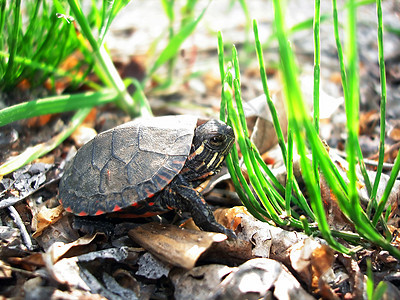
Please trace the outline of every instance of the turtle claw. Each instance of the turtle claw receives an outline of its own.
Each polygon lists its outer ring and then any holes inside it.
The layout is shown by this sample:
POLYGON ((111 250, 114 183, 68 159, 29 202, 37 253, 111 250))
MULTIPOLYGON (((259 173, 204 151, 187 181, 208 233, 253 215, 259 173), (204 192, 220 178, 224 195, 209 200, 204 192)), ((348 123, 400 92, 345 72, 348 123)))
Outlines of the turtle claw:
POLYGON ((225 230, 224 234, 228 236, 229 239, 235 240, 237 239, 237 235, 232 230, 228 229, 225 228, 225 230))
POLYGON ((204 223, 200 225, 201 224, 195 224, 198 226, 203 230, 213 232, 221 233, 227 235, 229 239, 233 239, 233 240, 237 239, 237 237, 235 233, 232 230, 228 229, 214 220, 213 222, 204 223))

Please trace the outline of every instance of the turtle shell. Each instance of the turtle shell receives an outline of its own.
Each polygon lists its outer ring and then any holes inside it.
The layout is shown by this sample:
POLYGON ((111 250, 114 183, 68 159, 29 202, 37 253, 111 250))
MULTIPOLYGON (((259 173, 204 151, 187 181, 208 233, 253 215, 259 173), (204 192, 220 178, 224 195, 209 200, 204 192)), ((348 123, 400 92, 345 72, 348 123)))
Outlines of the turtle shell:
POLYGON ((136 204, 140 201, 151 197, 156 193, 164 189, 182 169, 189 154, 198 118, 191 116, 163 116, 165 117, 143 118, 137 119, 101 133, 79 149, 74 157, 67 166, 59 186, 59 195, 60 201, 67 211, 82 216, 88 215, 92 216, 117 211, 136 204))

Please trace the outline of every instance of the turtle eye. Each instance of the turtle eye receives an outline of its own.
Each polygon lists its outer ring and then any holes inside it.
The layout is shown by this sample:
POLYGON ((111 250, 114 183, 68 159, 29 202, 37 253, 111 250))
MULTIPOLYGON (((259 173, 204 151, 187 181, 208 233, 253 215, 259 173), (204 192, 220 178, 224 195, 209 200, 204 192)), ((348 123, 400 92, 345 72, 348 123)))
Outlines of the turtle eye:
POLYGON ((219 146, 223 143, 225 139, 223 135, 218 135, 211 137, 209 140, 210 144, 214 146, 219 146))

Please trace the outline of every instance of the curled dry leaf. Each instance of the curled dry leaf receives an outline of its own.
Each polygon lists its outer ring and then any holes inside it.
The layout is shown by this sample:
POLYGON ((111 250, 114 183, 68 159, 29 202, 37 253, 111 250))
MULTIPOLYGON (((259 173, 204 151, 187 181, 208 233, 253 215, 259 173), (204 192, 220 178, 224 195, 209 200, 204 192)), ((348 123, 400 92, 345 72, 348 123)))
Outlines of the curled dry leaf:
POLYGON ((60 219, 64 210, 62 206, 60 205, 54 208, 50 209, 43 205, 40 210, 37 214, 33 216, 32 223, 32 229, 36 230, 35 231, 32 235, 35 239, 36 238, 42 234, 43 230, 60 219))
POLYGON ((234 270, 223 280, 211 299, 257 299, 262 298, 267 299, 271 298, 278 299, 315 299, 303 289, 300 284, 284 265, 274 260, 265 258, 256 258, 246 262, 234 270))
POLYGON ((288 250, 290 247, 298 242, 309 238, 308 236, 302 233, 293 231, 288 231, 278 227, 273 226, 265 222, 258 220, 252 216, 244 213, 236 215, 242 219, 240 224, 241 232, 238 233, 238 237, 246 241, 251 241, 254 246, 252 254, 257 257, 268 257, 277 260, 286 264, 290 264, 288 250))
POLYGON ((50 224, 45 228, 43 228, 42 234, 35 236, 37 242, 46 252, 55 242, 61 242, 67 244, 76 240, 80 237, 77 231, 71 227, 71 218, 67 215, 63 215, 58 221, 50 224))
POLYGON ((312 252, 311 259, 311 265, 313 273, 312 287, 315 289, 315 292, 319 292, 324 299, 333 299, 338 298, 335 293, 331 288, 328 283, 335 281, 335 276, 333 271, 334 253, 332 249, 326 245, 321 245, 312 252))
POLYGON ((96 246, 91 244, 96 238, 103 237, 103 234, 98 233, 93 235, 86 235, 80 238, 73 242, 66 244, 62 242, 57 242, 53 243, 51 247, 47 251, 44 255, 46 257, 46 261, 50 262, 51 264, 55 263, 68 253, 68 256, 78 255, 89 252, 95 249, 96 246))
POLYGON ((220 242, 228 238, 223 234, 186 229, 182 229, 172 225, 162 225, 155 223, 148 223, 129 231, 129 235, 132 239, 159 259, 172 265, 181 267, 187 269, 193 268, 197 260, 203 252, 207 250, 214 242, 220 242))
MULTIPOLYGON (((62 284, 66 284, 67 286, 87 291, 90 291, 90 288, 82 277, 80 271, 80 269, 77 263, 79 258, 75 257, 72 257, 70 258, 65 258, 60 260, 53 265, 51 262, 45 260, 46 262, 47 268, 53 279, 62 284)), ((45 256, 45 258, 49 258, 49 256, 45 256)))
POLYGON ((241 218, 238 214, 249 214, 247 210, 244 206, 234 206, 236 207, 228 208, 220 208, 216 210, 215 209, 214 215, 217 221, 217 222, 234 231, 237 229, 241 222, 241 218))

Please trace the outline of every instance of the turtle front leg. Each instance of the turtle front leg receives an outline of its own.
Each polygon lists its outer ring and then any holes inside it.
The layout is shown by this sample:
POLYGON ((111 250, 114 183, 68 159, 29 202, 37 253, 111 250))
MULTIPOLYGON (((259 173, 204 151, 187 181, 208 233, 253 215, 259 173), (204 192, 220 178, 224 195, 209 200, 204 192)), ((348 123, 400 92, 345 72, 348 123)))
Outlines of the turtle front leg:
POLYGON ((213 213, 206 203, 202 195, 187 183, 181 175, 178 175, 171 183, 169 189, 171 190, 165 192, 169 195, 167 197, 163 197, 166 205, 168 207, 188 212, 190 212, 193 219, 196 225, 203 230, 207 231, 223 233, 232 238, 236 238, 236 236, 232 230, 226 228, 215 220, 213 213))

